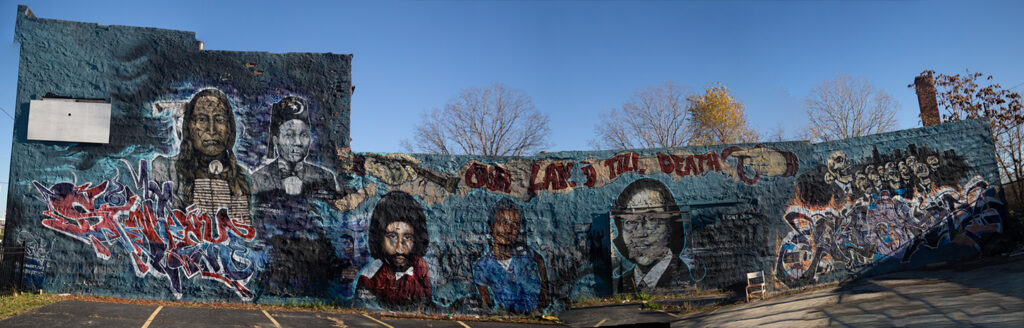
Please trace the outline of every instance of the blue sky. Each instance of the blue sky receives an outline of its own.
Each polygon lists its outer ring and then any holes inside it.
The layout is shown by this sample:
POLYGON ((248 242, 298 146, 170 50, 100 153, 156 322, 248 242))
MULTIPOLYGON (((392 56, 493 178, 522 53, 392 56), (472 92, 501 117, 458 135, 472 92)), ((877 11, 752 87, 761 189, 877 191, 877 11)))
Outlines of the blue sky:
MULTIPOLYGON (((142 26, 191 31, 211 50, 354 53, 353 80, 357 87, 352 104, 352 144, 355 151, 401 152, 400 140, 409 138, 421 111, 441 106, 463 88, 500 82, 525 91, 551 120, 551 150, 588 150, 602 112, 622 104, 638 89, 668 81, 698 89, 720 81, 746 106, 749 121, 763 132, 780 126, 792 136, 806 124, 803 101, 812 86, 841 74, 862 77, 894 97, 901 107, 897 115, 901 129, 919 126, 916 95, 906 86, 924 69, 957 74, 967 68, 994 76, 1006 88, 1024 83, 1024 1, 939 2, 935 1, 663 1, 641 2, 597 1, 417 1, 413 2, 269 1, 3 1, 0 10, 0 107, 13 114, 17 80, 18 46, 12 42, 16 4, 27 4, 38 17, 113 25, 142 26)), ((0 112, 0 206, 6 209, 12 120, 0 112)))

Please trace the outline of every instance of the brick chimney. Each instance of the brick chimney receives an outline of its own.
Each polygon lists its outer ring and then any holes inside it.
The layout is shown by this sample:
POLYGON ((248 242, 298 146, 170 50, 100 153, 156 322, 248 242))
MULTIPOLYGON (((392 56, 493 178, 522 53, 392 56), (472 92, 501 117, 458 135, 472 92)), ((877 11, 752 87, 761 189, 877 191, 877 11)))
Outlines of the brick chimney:
POLYGON ((932 77, 928 75, 923 74, 915 77, 914 83, 919 103, 920 113, 920 117, 924 126, 929 126, 941 124, 941 117, 939 113, 936 97, 936 91, 932 77))

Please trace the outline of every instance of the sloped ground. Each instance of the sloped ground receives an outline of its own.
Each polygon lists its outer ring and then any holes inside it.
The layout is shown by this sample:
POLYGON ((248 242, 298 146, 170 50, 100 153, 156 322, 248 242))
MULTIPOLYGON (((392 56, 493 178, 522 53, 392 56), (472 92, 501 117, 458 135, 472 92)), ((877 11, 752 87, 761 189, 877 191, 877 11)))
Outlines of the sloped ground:
POLYGON ((844 286, 725 307, 705 312, 674 316, 672 327, 745 327, 760 326, 793 327, 836 326, 923 326, 934 327, 957 326, 993 326, 1024 327, 1024 254, 1012 257, 1000 257, 961 265, 957 267, 930 271, 913 271, 890 274, 853 282, 844 286))

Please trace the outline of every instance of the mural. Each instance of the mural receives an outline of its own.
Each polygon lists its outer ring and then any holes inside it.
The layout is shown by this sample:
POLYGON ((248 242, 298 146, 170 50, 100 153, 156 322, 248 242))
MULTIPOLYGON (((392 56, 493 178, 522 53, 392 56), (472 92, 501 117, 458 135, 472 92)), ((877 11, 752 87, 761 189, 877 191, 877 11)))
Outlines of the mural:
POLYGON ((542 256, 531 248, 528 244, 522 208, 510 199, 502 199, 493 207, 488 220, 488 226, 491 236, 491 249, 474 263, 474 282, 478 289, 482 304, 486 308, 492 308, 495 304, 504 310, 521 313, 546 307, 549 301, 549 289, 545 262, 542 256))
POLYGON ((865 266, 890 259, 898 259, 906 264, 922 246, 934 249, 943 244, 953 242, 981 250, 980 245, 987 234, 1002 234, 1002 218, 1006 216, 1004 203, 996 197, 996 191, 980 176, 971 177, 963 186, 958 184, 968 170, 964 160, 952 150, 942 153, 911 144, 906 151, 896 151, 886 156, 879 156, 876 149, 874 158, 855 163, 842 151, 832 152, 823 165, 825 169, 809 173, 800 187, 809 187, 816 179, 824 184, 825 188, 807 188, 787 210, 783 220, 793 229, 784 238, 779 249, 776 272, 781 283, 791 286, 818 282, 821 276, 840 269, 854 271, 865 266), (821 206, 826 196, 829 203, 821 206))
POLYGON ((336 248, 324 229, 322 213, 313 206, 316 201, 330 201, 338 197, 339 187, 332 172, 307 160, 312 139, 308 101, 298 96, 284 96, 270 106, 267 152, 263 165, 252 174, 235 156, 238 120, 233 109, 238 102, 216 87, 199 88, 187 101, 172 100, 158 102, 164 110, 157 113, 171 118, 179 136, 178 153, 172 156, 157 155, 152 158, 151 170, 144 158, 135 169, 123 160, 131 179, 126 185, 120 181, 120 174, 96 185, 62 182, 49 186, 33 182, 48 207, 42 225, 90 244, 99 259, 109 259, 113 255, 108 246, 121 245, 131 254, 137 277, 151 275, 169 280, 172 294, 180 300, 183 293, 183 280, 198 277, 220 281, 234 289, 242 300, 252 300, 256 294, 281 297, 352 297, 351 285, 358 269, 354 240, 350 235, 342 235, 342 256, 336 256, 336 248), (246 286, 254 279, 262 286, 254 291, 246 286))
MULTIPOLYGON (((620 194, 613 207, 611 215, 614 221, 612 233, 614 247, 613 266, 616 270, 614 288, 617 293, 649 292, 659 288, 682 289, 689 285, 689 268, 683 264, 681 254, 684 236, 681 212, 674 199, 666 186, 657 180, 642 179, 632 183, 620 194)), ((692 263, 692 259, 685 260, 692 263)))
MULTIPOLYGON (((527 201, 545 192, 566 194, 580 188, 601 188, 624 176, 666 174, 674 180, 691 177, 701 177, 713 172, 752 185, 756 184, 759 178, 790 177, 796 175, 799 165, 795 153, 761 145, 748 148, 733 146, 725 148, 720 152, 708 152, 704 154, 695 154, 685 150, 679 150, 669 153, 657 152, 644 156, 631 152, 616 154, 607 159, 589 158, 580 161, 540 159, 536 160, 513 158, 497 163, 487 163, 471 160, 452 174, 439 173, 423 166, 421 160, 406 154, 341 154, 349 170, 359 176, 372 178, 380 183, 396 187, 401 190, 422 195, 430 204, 440 203, 452 196, 464 197, 472 190, 479 189, 498 194, 506 195, 522 201, 527 201), (723 170, 722 161, 728 164, 734 162, 735 168, 731 170, 723 170)), ((350 209, 359 205, 365 198, 341 200, 337 207, 350 209)), ((378 184, 369 184, 365 188, 376 188, 378 184)))
POLYGON ((307 100, 299 96, 286 95, 270 105, 268 137, 261 166, 251 174, 252 188, 256 204, 257 224, 265 245, 262 250, 266 256, 262 278, 264 295, 291 297, 297 296, 330 298, 352 296, 352 291, 346 287, 352 283, 357 269, 353 249, 355 240, 349 235, 339 235, 342 256, 337 256, 338 248, 325 229, 323 212, 316 209, 315 202, 330 202, 337 198, 339 188, 333 172, 309 161, 311 146, 314 140, 310 116, 313 109, 307 100))
POLYGON ((1012 230, 996 182, 999 178, 987 121, 974 120, 819 144, 800 142, 699 146, 670 149, 553 152, 524 157, 449 156, 350 152, 351 55, 197 50, 194 33, 38 19, 20 7, 16 36, 22 55, 11 167, 8 244, 28 244, 26 283, 48 292, 111 295, 133 298, 270 303, 320 302, 378 310, 495 315, 557 314, 573 302, 618 293, 677 293, 735 288, 747 272, 766 271, 775 290, 857 277, 868 269, 901 270, 1000 250, 994 241, 1012 230), (111 102, 111 141, 106 144, 43 142, 25 138, 29 101, 47 94, 111 102))
POLYGON ((297 195, 302 194, 307 197, 315 197, 323 199, 333 199, 338 187, 334 174, 326 169, 306 161, 310 149, 311 139, 310 112, 306 101, 300 97, 288 96, 273 104, 270 125, 270 139, 267 145, 270 162, 255 171, 252 178, 254 182, 253 191, 262 198, 268 193, 283 193, 287 195, 297 195))
POLYGON ((428 242, 426 230, 426 218, 419 204, 411 195, 396 190, 384 195, 374 208, 370 224, 369 239, 371 254, 375 259, 360 272, 357 288, 358 296, 363 302, 376 303, 388 306, 404 306, 412 304, 420 305, 426 303, 431 297, 431 284, 428 265, 423 258, 428 242))
POLYGON ((171 205, 177 209, 196 203, 201 211, 213 215, 220 209, 225 209, 228 217, 250 221, 249 208, 250 186, 248 182, 248 172, 238 164, 233 151, 237 133, 233 107, 225 94, 218 89, 205 89, 195 94, 184 106, 181 126, 182 130, 178 154, 170 157, 158 156, 153 159, 153 179, 163 184, 166 191, 174 182, 178 183, 171 205))
POLYGON ((122 185, 116 177, 94 186, 89 183, 77 185, 72 182, 61 182, 48 187, 37 182, 33 182, 47 209, 41 213, 47 218, 41 221, 43 226, 91 246, 97 258, 108 261, 112 255, 111 246, 118 246, 130 255, 135 275, 139 277, 153 276, 166 279, 175 298, 182 298, 183 280, 197 278, 217 281, 232 289, 242 300, 250 300, 254 297, 247 284, 255 272, 253 253, 247 243, 254 239, 256 231, 244 221, 230 218, 223 207, 212 216, 194 205, 182 210, 176 209, 165 211, 171 192, 161 193, 157 183, 147 178, 146 162, 142 161, 137 174, 132 176, 132 184, 122 185))

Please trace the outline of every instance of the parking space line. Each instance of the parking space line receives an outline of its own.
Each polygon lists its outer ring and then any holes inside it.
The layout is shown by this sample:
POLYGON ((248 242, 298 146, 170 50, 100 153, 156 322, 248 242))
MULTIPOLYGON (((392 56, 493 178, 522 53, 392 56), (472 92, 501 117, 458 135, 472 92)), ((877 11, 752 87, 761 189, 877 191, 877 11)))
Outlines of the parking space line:
POLYGON ((681 318, 681 316, 676 314, 671 313, 663 310, 656 310, 659 312, 664 313, 673 317, 677 318, 681 318))
POLYGON ((364 313, 363 316, 372 320, 386 327, 390 328, 394 328, 394 327, 384 322, 374 318, 364 313))
POLYGON ((263 310, 262 311, 271 321, 274 325, 274 326, 278 328, 282 328, 282 327, 267 311, 263 310))
POLYGON ((604 318, 601 320, 595 325, 592 327, 599 327, 609 319, 606 318, 604 318))
POLYGON ((160 311, 161 310, 163 306, 158 306, 155 310, 141 327, 142 328, 147 328, 151 323, 160 311))
POLYGON ((470 326, 465 323, 461 321, 455 321, 464 327, 467 328, 471 328, 470 326))

